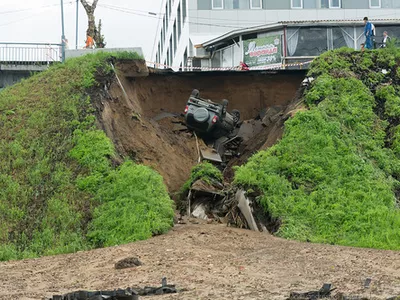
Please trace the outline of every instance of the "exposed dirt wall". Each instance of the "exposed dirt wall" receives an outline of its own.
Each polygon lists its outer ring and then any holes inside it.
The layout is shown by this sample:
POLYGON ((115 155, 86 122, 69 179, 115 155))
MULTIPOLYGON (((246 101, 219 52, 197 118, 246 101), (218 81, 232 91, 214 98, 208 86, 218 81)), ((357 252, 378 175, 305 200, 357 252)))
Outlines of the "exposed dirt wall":
POLYGON ((164 73, 147 73, 143 71, 143 66, 136 66, 141 62, 124 62, 123 69, 119 63, 118 79, 114 78, 106 84, 104 90, 98 93, 96 102, 98 107, 100 125, 114 142, 121 157, 128 157, 138 162, 151 166, 162 175, 171 193, 178 191, 189 176, 191 168, 197 163, 198 156, 195 138, 189 133, 183 131, 175 130, 178 122, 183 120, 179 116, 183 111, 191 91, 196 88, 200 90, 201 96, 217 101, 227 98, 230 102, 228 109, 240 109, 243 119, 255 118, 261 110, 276 105, 287 105, 292 101, 296 91, 304 77, 304 72, 290 72, 282 74, 242 72, 164 73), (160 114, 170 113, 178 115, 178 117, 164 117, 160 119, 160 114), (142 70, 136 76, 134 70, 142 70))
POLYGON ((161 109, 165 109, 171 112, 181 113, 190 94, 193 89, 199 89, 201 97, 217 101, 224 99, 229 99, 229 109, 236 109, 240 110, 243 119, 250 119, 256 117, 260 110, 277 105, 288 105, 293 98, 296 92, 305 75, 304 71, 299 71, 295 72, 279 73, 245 72, 220 72, 184 73, 151 74, 147 77, 129 79, 132 84, 135 88, 144 113, 149 116, 155 116, 161 109))

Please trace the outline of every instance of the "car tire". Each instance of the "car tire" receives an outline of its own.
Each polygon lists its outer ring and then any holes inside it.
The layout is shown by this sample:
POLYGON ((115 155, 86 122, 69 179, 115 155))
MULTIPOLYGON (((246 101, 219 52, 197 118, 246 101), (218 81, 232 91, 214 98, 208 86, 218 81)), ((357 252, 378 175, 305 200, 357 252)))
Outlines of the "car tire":
POLYGON ((205 108, 199 108, 195 110, 193 114, 193 117, 196 122, 201 123, 207 122, 209 118, 209 113, 207 109, 205 108))
POLYGON ((199 97, 200 92, 198 91, 200 90, 195 89, 191 92, 191 96, 193 97, 197 97, 195 98, 199 97))
POLYGON ((233 111, 232 109, 231 115, 232 113, 234 123, 237 124, 240 120, 240 111, 235 109, 233 111))

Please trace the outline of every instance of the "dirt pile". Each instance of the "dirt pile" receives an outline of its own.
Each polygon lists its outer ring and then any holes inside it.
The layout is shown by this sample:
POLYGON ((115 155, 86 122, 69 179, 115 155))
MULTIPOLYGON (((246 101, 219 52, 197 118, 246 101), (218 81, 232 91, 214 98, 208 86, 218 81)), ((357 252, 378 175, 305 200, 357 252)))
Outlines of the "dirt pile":
MULTIPOLYGON (((228 72, 174 73, 149 71, 145 66, 136 61, 116 62, 118 78, 104 80, 105 90, 96 91, 100 125, 113 141, 119 153, 123 156, 152 167, 162 175, 171 193, 178 191, 189 176, 191 168, 198 162, 198 156, 195 139, 185 129, 181 115, 191 91, 195 88, 201 90, 204 97, 218 101, 229 98, 229 109, 239 109, 243 119, 254 119, 262 112, 273 106, 286 107, 292 100, 304 76, 304 72, 275 73, 261 72, 228 72)), ((258 142, 248 153, 252 153, 259 147, 258 142)), ((269 136, 263 129, 265 138, 269 136)), ((231 165, 243 162, 237 161, 231 165)))
POLYGON ((67 255, 61 255, 31 260, 4 262, 0 263, 0 299, 40 299, 79 290, 111 290, 133 286, 159 286, 161 278, 166 277, 169 283, 176 284, 177 288, 187 290, 181 294, 158 296, 153 299, 286 299, 291 292, 303 292, 318 289, 324 282, 328 282, 346 295, 363 296, 369 299, 386 299, 400 294, 400 263, 398 252, 302 243, 280 239, 266 234, 252 231, 229 228, 223 225, 178 225, 168 234, 153 239, 120 246, 67 255), (114 266, 116 261, 135 255, 143 262, 142 266, 126 269, 116 270, 114 266), (365 278, 372 278, 369 289, 364 287, 365 278))

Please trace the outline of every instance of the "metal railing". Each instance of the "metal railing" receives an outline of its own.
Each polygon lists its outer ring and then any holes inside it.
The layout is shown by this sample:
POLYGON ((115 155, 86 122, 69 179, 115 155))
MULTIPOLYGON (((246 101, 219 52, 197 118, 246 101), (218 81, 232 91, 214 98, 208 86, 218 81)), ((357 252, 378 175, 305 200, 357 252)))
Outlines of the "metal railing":
POLYGON ((62 44, 31 43, 8 43, 0 42, 0 63, 5 64, 27 65, 34 64, 50 64, 54 62, 60 62, 62 54, 62 44))

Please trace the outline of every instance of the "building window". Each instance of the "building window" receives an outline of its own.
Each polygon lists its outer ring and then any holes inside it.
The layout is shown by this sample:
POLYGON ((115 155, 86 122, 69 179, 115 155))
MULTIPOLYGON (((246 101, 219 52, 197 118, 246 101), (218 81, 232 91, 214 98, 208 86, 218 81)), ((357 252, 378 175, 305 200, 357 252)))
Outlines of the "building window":
POLYGON ((260 0, 250 0, 250 3, 251 9, 261 9, 262 7, 262 1, 260 0))
POLYGON ((164 29, 165 27, 165 33, 164 33, 165 35, 168 31, 169 23, 168 10, 168 6, 166 6, 166 11, 165 20, 165 24, 164 29))
POLYGON ((224 9, 248 9, 252 8, 253 9, 261 9, 262 7, 262 1, 258 0, 224 0, 224 9))
POLYGON ((184 54, 183 63, 184 63, 184 67, 187 67, 188 54, 187 49, 186 47, 184 54))
POLYGON ((169 62, 170 60, 169 67, 173 62, 173 56, 174 58, 173 49, 173 44, 172 35, 169 42, 169 62))
POLYGON ((177 27, 176 20, 175 20, 173 28, 173 33, 174 49, 174 54, 176 53, 177 45, 177 27))
POLYGON ((223 0, 212 0, 212 9, 223 9, 223 0))
POLYGON ((178 26, 177 30, 178 28, 178 40, 180 40, 181 35, 182 23, 181 10, 180 3, 178 6, 177 14, 178 26))
POLYGON ((370 8, 381 8, 381 0, 371 0, 369 1, 370 5, 370 8))
POLYGON ((341 0, 329 0, 329 8, 341 8, 341 0))
POLYGON ((303 0, 291 0, 291 8, 294 9, 302 9, 303 7, 303 0))
POLYGON ((182 12, 183 22, 187 21, 186 20, 187 11, 187 7, 186 2, 188 0, 182 0, 182 12))
POLYGON ((167 58, 166 63, 163 63, 169 67, 171 65, 170 62, 170 56, 169 52, 170 54, 170 49, 168 49, 166 54, 167 56, 167 58))

